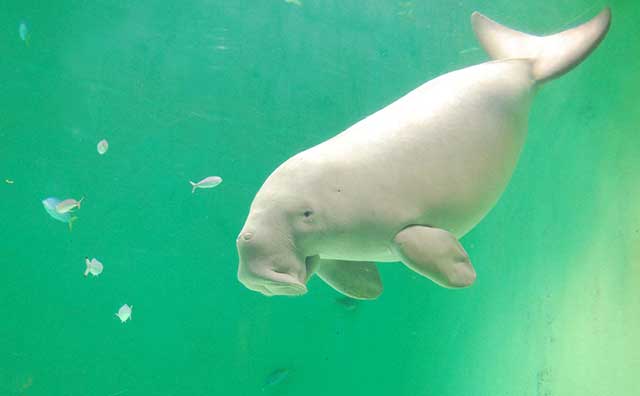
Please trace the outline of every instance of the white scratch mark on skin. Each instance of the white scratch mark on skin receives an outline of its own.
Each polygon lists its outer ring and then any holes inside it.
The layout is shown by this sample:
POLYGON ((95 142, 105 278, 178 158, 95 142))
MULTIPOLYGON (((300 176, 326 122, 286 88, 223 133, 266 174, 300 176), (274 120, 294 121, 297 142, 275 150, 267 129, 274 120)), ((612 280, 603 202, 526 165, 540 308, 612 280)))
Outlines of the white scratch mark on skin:
POLYGON ((567 27, 574 24, 574 22, 581 19, 586 15, 592 13, 602 7, 602 5, 598 3, 596 3, 579 14, 563 23, 561 31, 562 30, 563 30, 567 27))

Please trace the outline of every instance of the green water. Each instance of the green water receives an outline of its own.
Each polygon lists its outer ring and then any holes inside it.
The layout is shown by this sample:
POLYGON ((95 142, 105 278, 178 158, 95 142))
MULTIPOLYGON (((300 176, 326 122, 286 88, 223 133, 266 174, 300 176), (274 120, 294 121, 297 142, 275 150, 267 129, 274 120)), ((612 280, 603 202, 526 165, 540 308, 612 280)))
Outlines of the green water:
POLYGON ((506 24, 537 33, 552 33, 592 17, 607 3, 603 1, 421 0, 301 0, 302 6, 274 0, 234 1, 4 1, 0 10, 0 395, 48 396, 171 395, 308 395, 637 396, 640 365, 640 146, 638 94, 640 86, 640 6, 633 0, 610 0, 614 19, 608 37, 586 62, 567 75, 544 86, 533 104, 528 141, 511 183, 495 209, 462 240, 479 274, 475 286, 462 292, 442 289, 397 264, 380 266, 386 292, 377 300, 352 307, 337 303, 338 294, 317 279, 311 279, 307 296, 268 298, 246 289, 236 280, 237 260, 235 241, 253 197, 267 175, 286 158, 328 138, 425 81, 449 71, 487 60, 470 31, 469 14, 476 9, 506 24), (72 231, 45 213, 40 200, 50 196, 85 198, 72 231), (219 174, 225 180, 218 188, 191 193, 188 181, 219 174), (84 278, 84 256, 98 257, 106 266, 101 276, 84 278), (123 324, 113 315, 123 303, 134 305, 132 320, 123 324), (276 369, 289 369, 284 379, 262 391, 262 385, 276 369), (110 141, 110 151, 99 157, 95 144, 104 137, 110 141), (19 38, 20 20, 29 27, 28 45, 19 38))

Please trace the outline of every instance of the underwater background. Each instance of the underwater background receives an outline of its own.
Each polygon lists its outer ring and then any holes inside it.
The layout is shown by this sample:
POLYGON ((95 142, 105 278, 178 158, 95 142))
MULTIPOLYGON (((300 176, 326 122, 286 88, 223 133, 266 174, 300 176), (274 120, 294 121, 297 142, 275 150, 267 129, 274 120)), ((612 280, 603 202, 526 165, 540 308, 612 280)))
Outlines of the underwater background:
POLYGON ((4 0, 0 10, 0 395, 50 396, 179 395, 312 395, 629 396, 639 394, 640 348, 640 4, 633 0, 589 1, 434 0, 70 1, 4 0), (543 87, 532 104, 528 140, 511 183, 493 211, 462 240, 479 275, 475 286, 464 290, 445 290, 398 264, 379 265, 386 290, 377 301, 351 303, 316 278, 311 280, 307 296, 265 298, 238 283, 235 239, 244 222, 252 198, 271 171, 290 156, 327 139, 435 76, 487 60, 473 34, 468 17, 475 9, 508 26, 538 34, 554 33, 588 20, 608 4, 613 10, 612 28, 598 49, 580 67, 543 87), (72 229, 48 216, 40 201, 48 197, 85 199, 72 229), (221 186, 192 194, 190 184, 212 174, 225 178, 221 186), (83 277, 85 255, 105 263, 100 277, 83 277), (123 324, 114 315, 124 303, 134 306, 131 320, 123 324), (95 144, 106 137, 110 151, 100 157, 95 144))

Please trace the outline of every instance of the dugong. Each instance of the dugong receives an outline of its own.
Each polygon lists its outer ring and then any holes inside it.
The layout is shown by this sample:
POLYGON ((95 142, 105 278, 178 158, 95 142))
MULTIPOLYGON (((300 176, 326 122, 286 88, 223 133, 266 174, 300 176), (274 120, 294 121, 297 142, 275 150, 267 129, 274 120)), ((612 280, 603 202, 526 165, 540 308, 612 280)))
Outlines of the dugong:
POLYGON ((376 263, 399 262, 446 288, 465 288, 475 283, 476 272, 459 240, 487 214, 502 194, 514 170, 525 141, 529 108, 536 92, 542 84, 567 72, 587 57, 603 39, 610 25, 611 14, 608 8, 583 25, 549 36, 535 36, 512 30, 476 12, 471 17, 473 28, 481 45, 493 60, 442 75, 424 84, 330 139, 292 157, 279 166, 266 180, 251 203, 249 214, 236 242, 239 256, 238 280, 248 288, 266 295, 300 295, 307 292, 307 282, 314 273, 342 294, 358 299, 376 299, 383 289, 376 263))

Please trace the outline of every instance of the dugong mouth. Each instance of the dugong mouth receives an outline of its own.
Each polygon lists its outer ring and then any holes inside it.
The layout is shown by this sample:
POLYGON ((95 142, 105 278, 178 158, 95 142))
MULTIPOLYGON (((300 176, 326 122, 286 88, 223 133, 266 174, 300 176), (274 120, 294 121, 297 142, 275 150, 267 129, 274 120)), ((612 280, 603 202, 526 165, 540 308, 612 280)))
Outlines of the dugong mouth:
POLYGON ((288 245, 284 245, 273 239, 271 233, 263 233, 257 236, 253 230, 241 232, 237 239, 237 244, 239 259, 237 278, 248 289, 261 293, 266 296, 282 295, 289 296, 303 295, 307 292, 306 281, 306 265, 302 255, 288 245))
POLYGON ((261 293, 266 296, 282 295, 293 296, 297 296, 306 294, 307 290, 306 286, 301 284, 291 283, 276 282, 266 280, 249 286, 246 284, 244 285, 251 289, 261 293))
POLYGON ((276 269, 269 261, 265 262, 261 260, 257 261, 245 261, 241 259, 238 272, 238 279, 243 285, 249 289, 260 293, 266 296, 284 295, 287 296, 297 296, 306 294, 308 288, 295 274, 276 269))
POLYGON ((307 287, 289 274, 285 274, 272 271, 272 275, 276 278, 264 277, 246 276, 246 274, 239 274, 238 278, 248 289, 253 290, 267 296, 281 295, 292 296, 296 296, 306 294, 307 290, 307 287))

